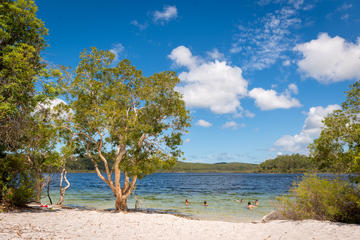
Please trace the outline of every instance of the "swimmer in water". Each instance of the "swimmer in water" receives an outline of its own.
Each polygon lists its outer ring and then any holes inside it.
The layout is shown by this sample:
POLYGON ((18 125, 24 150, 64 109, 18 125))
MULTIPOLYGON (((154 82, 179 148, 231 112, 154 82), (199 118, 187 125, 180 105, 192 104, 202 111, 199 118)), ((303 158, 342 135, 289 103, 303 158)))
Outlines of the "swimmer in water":
POLYGON ((189 205, 189 202, 186 198, 185 203, 185 205, 189 205))
POLYGON ((250 210, 254 208, 256 208, 256 206, 251 204, 251 202, 248 202, 247 208, 250 210))
POLYGON ((204 201, 203 204, 203 206, 208 206, 207 201, 204 201))

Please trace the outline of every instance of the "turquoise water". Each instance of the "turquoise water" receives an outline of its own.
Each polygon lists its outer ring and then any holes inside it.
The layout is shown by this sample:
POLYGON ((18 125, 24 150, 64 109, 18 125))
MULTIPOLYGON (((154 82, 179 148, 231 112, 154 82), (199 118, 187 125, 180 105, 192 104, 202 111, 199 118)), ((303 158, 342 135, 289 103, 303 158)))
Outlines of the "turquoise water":
MULTIPOLYGON (((287 193, 293 182, 301 179, 302 175, 296 174, 268 174, 224 173, 156 173, 148 176, 138 181, 134 192, 128 200, 128 206, 130 209, 135 207, 135 198, 138 199, 138 204, 141 210, 160 211, 173 213, 183 215, 197 219, 218 220, 236 222, 243 222, 259 220, 263 216, 273 210, 276 202, 275 197, 287 193), (251 211, 246 208, 248 200, 252 202, 259 199, 259 206, 251 211), (207 201, 208 205, 207 207, 202 206, 203 201, 207 201), (189 200, 190 204, 186 207, 185 199, 189 200)), ((112 193, 108 186, 99 179, 95 173, 73 173, 68 175, 71 186, 67 191, 65 196, 64 205, 82 207, 101 209, 110 209, 114 208, 114 198, 112 193)), ((59 176, 53 176, 51 188, 51 195, 53 202, 57 201, 59 194, 58 186, 59 182, 59 176)), ((49 200, 44 195, 43 202, 48 204, 49 200)))

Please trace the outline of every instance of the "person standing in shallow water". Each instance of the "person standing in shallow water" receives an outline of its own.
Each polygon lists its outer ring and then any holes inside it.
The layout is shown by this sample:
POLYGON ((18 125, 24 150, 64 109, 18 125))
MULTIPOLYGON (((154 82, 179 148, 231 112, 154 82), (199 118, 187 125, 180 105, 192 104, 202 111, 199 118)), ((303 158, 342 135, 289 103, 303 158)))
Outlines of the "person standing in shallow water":
POLYGON ((187 198, 185 201, 185 205, 189 205, 189 202, 187 198))
POLYGON ((208 206, 207 201, 204 201, 203 204, 203 206, 208 206))

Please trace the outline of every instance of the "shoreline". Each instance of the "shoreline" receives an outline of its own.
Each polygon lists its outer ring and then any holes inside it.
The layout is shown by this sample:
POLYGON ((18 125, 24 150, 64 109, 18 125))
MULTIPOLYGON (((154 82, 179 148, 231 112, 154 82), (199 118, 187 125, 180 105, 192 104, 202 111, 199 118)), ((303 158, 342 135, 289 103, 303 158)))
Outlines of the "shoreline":
POLYGON ((360 239, 360 225, 325 222, 310 220, 299 221, 277 220, 262 223, 258 222, 254 223, 238 223, 190 219, 169 214, 135 212, 119 213, 108 211, 78 209, 58 208, 50 206, 54 208, 32 208, 20 210, 13 212, 0 213, 0 239, 18 239, 27 238, 60 239, 116 239, 120 238, 137 239, 204 239, 208 240, 215 239, 309 239, 360 239))

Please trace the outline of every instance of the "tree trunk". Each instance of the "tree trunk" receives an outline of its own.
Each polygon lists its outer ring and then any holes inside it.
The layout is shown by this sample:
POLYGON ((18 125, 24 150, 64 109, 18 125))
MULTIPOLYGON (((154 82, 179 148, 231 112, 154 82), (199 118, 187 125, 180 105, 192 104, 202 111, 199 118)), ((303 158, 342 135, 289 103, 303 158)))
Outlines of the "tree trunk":
POLYGON ((51 178, 50 174, 48 174, 47 179, 47 195, 49 199, 51 206, 53 204, 52 201, 51 197, 50 196, 50 186, 51 178))
POLYGON ((124 198, 119 196, 116 198, 115 205, 115 211, 117 212, 122 211, 126 211, 128 210, 127 203, 127 198, 124 198))
POLYGON ((43 186, 43 181, 42 174, 38 172, 37 174, 36 185, 36 195, 35 202, 37 203, 41 203, 41 198, 43 186))
POLYGON ((67 178, 66 176, 67 172, 65 168, 64 167, 61 173, 60 182, 60 187, 59 185, 60 191, 60 198, 57 204, 58 205, 62 206, 64 198, 65 193, 68 188, 70 187, 70 183, 67 178), (64 189, 63 186, 62 188, 63 178, 67 184, 67 185, 64 189))

